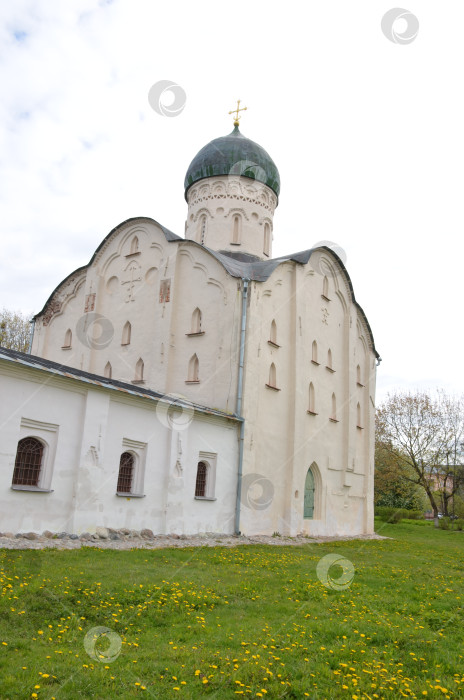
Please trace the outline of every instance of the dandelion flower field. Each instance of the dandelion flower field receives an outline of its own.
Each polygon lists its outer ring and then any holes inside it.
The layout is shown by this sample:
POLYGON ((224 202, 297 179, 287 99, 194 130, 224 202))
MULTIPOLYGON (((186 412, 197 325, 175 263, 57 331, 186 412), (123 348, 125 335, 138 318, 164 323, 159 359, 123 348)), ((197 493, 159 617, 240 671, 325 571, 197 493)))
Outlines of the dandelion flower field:
MULTIPOLYGON (((464 698, 464 533, 402 523, 395 525, 379 524, 379 533, 395 539, 311 544, 293 547, 251 546, 120 551, 85 548, 74 550, 0 550, 0 699, 68 700, 79 698, 217 698, 349 698, 464 698), (323 556, 336 553, 355 567, 351 584, 338 590, 322 584, 316 569, 323 556)), ((329 570, 335 581, 338 575, 336 564, 329 570)))

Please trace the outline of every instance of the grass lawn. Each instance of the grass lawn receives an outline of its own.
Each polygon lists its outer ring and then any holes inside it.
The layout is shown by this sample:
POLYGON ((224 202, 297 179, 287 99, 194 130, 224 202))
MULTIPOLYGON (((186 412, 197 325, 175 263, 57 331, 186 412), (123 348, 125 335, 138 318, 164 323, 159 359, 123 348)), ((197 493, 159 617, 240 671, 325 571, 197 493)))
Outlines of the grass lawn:
MULTIPOLYGON (((393 525, 377 522, 377 531, 395 539, 379 541, 355 541, 287 547, 243 546, 231 549, 222 548, 114 551, 87 548, 73 551, 37 551, 0 550, 1 601, 0 606, 0 699, 32 698, 61 700, 125 698, 298 698, 464 698, 464 533, 402 523, 393 525), (350 586, 337 590, 322 585, 315 570, 318 563, 327 554, 336 554, 352 562, 355 573, 350 586), (105 635, 90 631, 100 626, 111 630, 105 635)), ((343 571, 335 563, 328 572, 336 579, 343 571)))

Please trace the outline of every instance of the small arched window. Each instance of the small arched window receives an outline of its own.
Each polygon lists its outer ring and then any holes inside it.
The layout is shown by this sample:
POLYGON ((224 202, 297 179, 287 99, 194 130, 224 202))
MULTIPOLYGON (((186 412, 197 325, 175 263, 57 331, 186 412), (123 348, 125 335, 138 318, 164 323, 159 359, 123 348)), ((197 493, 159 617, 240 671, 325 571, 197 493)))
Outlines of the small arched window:
POLYGON ((264 233, 263 252, 268 258, 270 256, 271 242, 271 232, 269 223, 265 223, 264 226, 264 233))
POLYGON ((202 315, 200 309, 197 307, 194 311, 192 315, 191 324, 191 334, 196 334, 201 333, 201 327, 202 315))
POLYGON ((139 359, 136 364, 135 373, 135 380, 133 381, 143 381, 144 379, 144 363, 141 357, 139 359))
POLYGON ((63 345, 62 347, 65 348, 70 348, 72 345, 72 333, 71 329, 68 328, 65 334, 63 345))
POLYGON ((197 470, 195 490, 195 497, 206 497, 207 493, 207 485, 208 469, 208 465, 204 461, 200 461, 197 466, 197 470))
POLYGON ((333 369, 332 360, 332 352, 330 348, 328 349, 327 360, 327 368, 329 369, 333 369))
POLYGON ((270 330, 270 342, 275 345, 277 345, 277 328, 275 320, 272 320, 270 330))
POLYGON ((315 392, 314 386, 312 382, 309 385, 309 412, 314 414, 316 413, 315 392))
POLYGON ((331 414, 330 419, 333 421, 337 421, 337 413, 336 398, 335 393, 332 393, 331 408, 331 414))
POLYGON ((43 461, 44 445, 37 439, 33 437, 27 437, 22 439, 18 442, 12 484, 15 485, 21 485, 38 486, 43 461))
POLYGON ((312 344, 312 362, 316 364, 320 364, 318 362, 318 352, 317 343, 315 339, 312 344))
POLYGON ((104 371, 104 376, 107 378, 111 379, 112 377, 112 367, 110 362, 108 361, 105 366, 104 371))
POLYGON ((191 358, 189 362, 188 375, 188 382, 199 382, 199 362, 198 358, 195 353, 191 358))
POLYGON ((269 373, 269 386, 276 388, 277 387, 276 378, 276 367, 274 363, 271 363, 269 373))
POLYGON ((128 320, 124 325, 122 335, 121 345, 129 345, 131 341, 131 324, 128 320))
POLYGON ((134 470, 134 455, 128 452, 121 453, 117 486, 117 493, 131 493, 134 470))
POLYGON ((240 245, 241 241, 241 217, 237 214, 233 216, 232 245, 240 245))
POLYGON ((323 285, 322 296, 327 299, 329 299, 329 280, 327 276, 324 276, 323 281, 323 285))
POLYGON ((134 254, 138 252, 139 252, 139 241, 137 236, 134 236, 132 239, 130 249, 130 254, 134 254))

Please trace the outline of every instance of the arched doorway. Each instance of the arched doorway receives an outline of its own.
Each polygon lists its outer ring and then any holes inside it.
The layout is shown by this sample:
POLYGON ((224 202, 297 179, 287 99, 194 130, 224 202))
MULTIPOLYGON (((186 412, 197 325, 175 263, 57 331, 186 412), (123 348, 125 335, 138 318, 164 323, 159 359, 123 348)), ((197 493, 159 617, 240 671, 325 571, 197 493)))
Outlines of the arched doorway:
POLYGON ((305 482, 304 499, 304 519, 313 519, 314 515, 315 495, 315 482, 313 473, 310 466, 307 473, 305 482))

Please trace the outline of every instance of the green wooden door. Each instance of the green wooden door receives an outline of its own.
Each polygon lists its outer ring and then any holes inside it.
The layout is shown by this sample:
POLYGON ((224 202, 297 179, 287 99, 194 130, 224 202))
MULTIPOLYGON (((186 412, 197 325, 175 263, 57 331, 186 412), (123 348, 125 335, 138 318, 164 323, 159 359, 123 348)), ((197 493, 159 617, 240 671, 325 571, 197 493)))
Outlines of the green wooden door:
POLYGON ((307 473, 305 482, 304 503, 304 518, 313 518, 314 510, 314 490, 315 492, 314 477, 310 467, 307 473))

